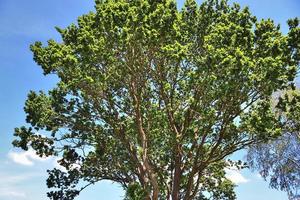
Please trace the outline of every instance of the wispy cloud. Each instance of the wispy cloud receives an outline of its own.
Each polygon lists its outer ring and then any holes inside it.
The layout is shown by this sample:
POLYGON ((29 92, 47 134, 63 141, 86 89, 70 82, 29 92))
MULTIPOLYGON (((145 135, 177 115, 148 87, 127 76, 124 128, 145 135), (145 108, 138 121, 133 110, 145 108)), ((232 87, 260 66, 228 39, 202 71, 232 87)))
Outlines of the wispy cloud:
POLYGON ((225 170, 226 174, 226 178, 232 181, 233 183, 237 184, 246 183, 250 181, 244 177, 239 170, 235 169, 231 169, 227 168, 225 170))
POLYGON ((25 191, 22 191, 22 188, 19 187, 20 184, 23 184, 34 177, 41 176, 41 174, 37 173, 25 173, 18 175, 14 175, 2 173, 0 173, 0 178, 1 176, 0 183, 0 199, 4 198, 4 199, 8 200, 13 199, 28 199, 28 197, 25 191))
POLYGON ((13 188, 7 187, 3 187, 5 188, 0 188, 0 197, 21 199, 25 199, 26 197, 26 196, 25 192, 20 191, 13 188))
POLYGON ((29 173, 31 174, 12 175, 4 174, 5 173, 0 173, 0 176, 2 181, 0 181, 0 186, 2 186, 6 184, 14 184, 24 181, 33 177, 33 176, 37 176, 34 174, 29 173))
POLYGON ((34 161, 45 161, 49 159, 50 158, 45 158, 39 157, 33 149, 29 149, 28 151, 24 151, 20 152, 10 151, 8 154, 9 159, 18 164, 24 165, 26 166, 30 166, 34 165, 34 161))

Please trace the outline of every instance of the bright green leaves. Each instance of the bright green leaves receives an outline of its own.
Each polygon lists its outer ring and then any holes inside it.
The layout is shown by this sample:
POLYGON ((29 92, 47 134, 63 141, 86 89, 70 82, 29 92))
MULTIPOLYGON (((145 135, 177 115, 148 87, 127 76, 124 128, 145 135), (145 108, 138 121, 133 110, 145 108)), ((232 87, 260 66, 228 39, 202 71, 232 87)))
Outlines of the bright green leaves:
POLYGON ((264 141, 262 142, 267 142, 268 140, 276 138, 282 134, 282 124, 280 120, 276 115, 270 104, 270 101, 266 100, 263 100, 259 102, 249 111, 249 114, 247 113, 241 117, 241 122, 240 129, 248 132, 250 137, 253 137, 257 139, 257 142, 264 141))
POLYGON ((273 56, 278 56, 278 53, 280 53, 280 46, 279 46, 281 38, 280 28, 279 26, 275 26, 274 22, 272 20, 268 19, 269 20, 263 20, 259 22, 256 24, 255 35, 255 41, 257 45, 256 52, 264 56, 270 56, 274 53, 276 54, 273 56))
POLYGON ((76 57, 72 56, 70 48, 68 46, 56 43, 53 39, 48 41, 48 46, 43 48, 41 42, 37 42, 33 45, 30 46, 31 50, 34 54, 34 59, 43 69, 45 74, 56 72, 56 71, 61 72, 61 68, 62 66, 66 67, 70 66, 75 65, 77 61, 76 57))
POLYGON ((260 88, 261 92, 269 95, 277 89, 284 89, 289 81, 293 80, 296 74, 295 66, 290 63, 292 59, 290 53, 285 52, 289 47, 288 43, 289 37, 283 36, 279 30, 279 26, 275 26, 273 20, 263 20, 256 24, 255 35, 255 46, 253 54, 256 61, 255 67, 252 70, 252 77, 256 84, 256 87, 260 88))
MULTIPOLYGON (((169 199, 175 179, 180 180, 178 192, 182 198, 186 197, 206 199, 205 192, 209 192, 214 199, 234 199, 233 184, 224 178, 224 158, 233 152, 255 142, 264 141, 277 137, 287 128, 282 120, 287 118, 299 120, 299 97, 280 99, 277 107, 270 105, 271 95, 276 91, 286 89, 295 77, 299 63, 299 19, 289 20, 290 32, 284 36, 272 20, 263 20, 258 23, 247 7, 242 10, 238 4, 229 5, 227 1, 209 0, 198 6, 195 0, 187 0, 182 10, 178 11, 175 0, 98 0, 94 11, 78 18, 77 24, 72 24, 64 29, 56 28, 61 35, 63 42, 59 43, 50 39, 44 47, 39 41, 31 46, 35 61, 41 66, 45 74, 56 74, 60 80, 57 86, 47 94, 43 93, 30 92, 25 107, 28 122, 36 130, 47 130, 53 134, 50 138, 42 137, 23 127, 16 130, 15 135, 21 139, 14 142, 15 146, 26 149, 31 146, 41 155, 50 155, 55 152, 63 151, 60 162, 70 173, 51 170, 47 185, 61 189, 48 194, 51 199, 71 199, 79 193, 73 189, 80 179, 93 183, 103 179, 113 180, 128 189, 128 197, 141 199, 143 195, 149 196, 156 187, 161 199, 169 199), (177 178, 174 174, 175 164, 181 171, 177 178), (71 167, 74 163, 79 164, 81 168, 77 170, 71 167), (200 184, 192 184, 197 177, 200 184), (284 113, 276 112, 281 109, 284 113)), ((289 130, 297 130, 299 124, 295 123, 289 130)))
POLYGON ((28 98, 26 102, 25 107, 24 109, 27 114, 26 121, 31 124, 35 127, 39 129, 43 129, 44 128, 49 131, 52 130, 52 131, 57 129, 59 124, 55 120, 57 117, 56 112, 53 110, 51 98, 50 98, 44 94, 46 93, 41 92, 38 94, 33 91, 29 93, 28 98))
POLYGON ((118 42, 119 48, 122 48, 122 44, 129 44, 135 41, 139 41, 140 44, 147 46, 153 44, 157 44, 158 40, 161 40, 162 32, 169 32, 169 34, 164 34, 165 39, 170 34, 173 32, 174 23, 177 19, 177 12, 175 2, 173 1, 154 2, 150 4, 148 1, 115 1, 111 0, 104 3, 97 3, 96 9, 97 11, 96 19, 97 23, 96 26, 100 26, 100 31, 104 27, 103 33, 108 35, 104 36, 118 41, 107 41, 110 42, 118 42))

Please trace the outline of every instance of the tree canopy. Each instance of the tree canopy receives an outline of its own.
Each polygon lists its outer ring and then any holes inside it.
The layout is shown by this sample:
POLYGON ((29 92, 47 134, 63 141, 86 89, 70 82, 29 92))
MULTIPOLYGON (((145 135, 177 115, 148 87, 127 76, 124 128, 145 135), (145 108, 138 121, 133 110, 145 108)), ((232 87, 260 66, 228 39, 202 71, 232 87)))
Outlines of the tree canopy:
POLYGON ((289 199, 296 200, 300 198, 300 153, 300 134, 299 130, 300 122, 300 94, 299 89, 297 90, 280 92, 276 95, 274 95, 276 101, 290 101, 290 105, 281 110, 283 113, 284 120, 289 124, 282 135, 274 140, 269 141, 265 143, 257 144, 253 145, 248 151, 247 158, 249 166, 253 169, 258 170, 262 177, 270 182, 270 187, 288 192, 289 199))
POLYGON ((32 147, 40 156, 60 156, 59 164, 67 170, 54 169, 49 171, 48 187, 53 189, 48 194, 49 199, 72 200, 86 187, 102 180, 109 180, 119 183, 126 191, 126 199, 143 199, 150 200, 235 199, 234 184, 225 177, 225 168, 233 166, 241 168, 244 163, 226 160, 229 155, 250 145, 275 139, 284 133, 289 124, 280 111, 290 105, 291 101, 279 101, 273 110, 271 97, 274 92, 287 89, 294 89, 293 81, 299 66, 300 54, 300 32, 298 19, 289 20, 289 32, 285 35, 281 33, 280 27, 270 19, 258 21, 250 12, 247 7, 242 8, 237 4, 230 5, 226 0, 208 0, 199 5, 193 0, 187 0, 183 8, 179 10, 174 0, 95 0, 95 11, 79 17, 77 23, 64 28, 56 28, 61 35, 62 43, 51 40, 44 46, 40 41, 30 46, 35 62, 43 68, 44 75, 54 74, 60 79, 55 88, 47 92, 39 92, 31 91, 25 104, 26 120, 30 125, 16 128, 14 146, 27 150, 32 147), (45 132, 44 137, 36 132, 45 132))

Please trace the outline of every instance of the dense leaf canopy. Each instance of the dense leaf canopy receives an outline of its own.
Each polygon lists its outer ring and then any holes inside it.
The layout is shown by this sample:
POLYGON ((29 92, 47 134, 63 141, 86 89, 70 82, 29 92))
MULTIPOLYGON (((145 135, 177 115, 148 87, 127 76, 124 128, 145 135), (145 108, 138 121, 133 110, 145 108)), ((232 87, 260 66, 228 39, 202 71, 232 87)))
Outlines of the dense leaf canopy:
POLYGON ((119 183, 127 192, 126 199, 176 200, 207 199, 235 199, 232 182, 226 179, 224 169, 231 166, 243 167, 240 162, 226 161, 227 156, 252 144, 268 141, 281 135, 286 129, 286 120, 281 117, 280 110, 286 107, 291 101, 280 101, 277 110, 272 109, 270 97, 275 91, 295 88, 292 83, 296 75, 300 60, 299 29, 299 19, 289 20, 289 31, 287 35, 282 34, 279 26, 269 19, 258 21, 250 12, 248 8, 241 9, 238 4, 229 5, 226 1, 209 0, 198 6, 194 0, 187 0, 182 10, 178 9, 174 0, 96 0, 95 11, 79 17, 78 22, 63 29, 57 28, 62 38, 62 43, 50 39, 47 45, 37 42, 31 46, 35 61, 42 67, 45 75, 54 74, 60 79, 56 86, 48 92, 30 92, 25 105, 26 119, 31 126, 16 128, 14 145, 23 149, 33 148, 41 156, 61 156, 59 163, 67 170, 54 169, 49 172, 48 187, 54 189, 47 194, 52 199, 68 200, 74 198, 82 189, 82 183, 93 184, 102 180, 109 180, 119 183), (36 132, 48 132, 42 137, 36 132))

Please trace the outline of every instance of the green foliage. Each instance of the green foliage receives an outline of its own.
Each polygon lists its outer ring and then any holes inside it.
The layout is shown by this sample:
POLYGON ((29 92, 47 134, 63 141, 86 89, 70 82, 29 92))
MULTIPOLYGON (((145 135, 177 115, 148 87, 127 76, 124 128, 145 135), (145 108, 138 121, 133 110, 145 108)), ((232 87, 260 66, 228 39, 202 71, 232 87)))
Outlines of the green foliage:
POLYGON ((299 162, 300 158, 300 154, 299 150, 300 146, 300 136, 299 131, 300 123, 300 95, 299 90, 290 90, 286 91, 282 91, 277 94, 274 99, 275 106, 272 108, 281 112, 281 120, 284 127, 284 131, 282 135, 272 140, 267 141, 263 143, 253 145, 248 149, 247 159, 251 168, 259 171, 262 177, 266 180, 268 180, 271 188, 279 189, 288 193, 289 199, 293 200, 299 198, 300 192, 299 190, 300 186, 300 167, 299 162))
POLYGON ((126 196, 124 200, 138 200, 145 199, 147 194, 145 190, 137 183, 132 183, 132 184, 128 186, 126 193, 126 196))
POLYGON ((45 75, 54 74, 60 79, 55 88, 47 93, 41 92, 30 92, 25 105, 26 118, 31 127, 16 129, 15 135, 19 138, 13 144, 26 150, 30 146, 37 151, 40 156, 56 155, 61 157, 60 163, 68 172, 62 172, 57 169, 49 171, 48 187, 55 189, 47 194, 52 199, 73 199, 83 188, 76 187, 83 181, 89 185, 104 180, 110 180, 118 183, 127 190, 128 198, 140 198, 156 200, 161 199, 185 200, 210 198, 217 199, 235 199, 232 183, 225 178, 224 168, 233 164, 225 161, 227 156, 250 145, 278 137, 284 130, 279 110, 272 110, 270 98, 275 91, 291 88, 299 65, 299 19, 289 20, 290 30, 286 36, 281 33, 279 27, 271 20, 257 21, 247 7, 242 9, 238 4, 229 5, 227 1, 209 0, 198 6, 194 0, 187 0, 182 10, 178 11, 175 0, 96 0, 95 11, 78 18, 78 22, 63 29, 56 28, 63 40, 60 44, 50 39, 47 45, 37 42, 31 46, 35 61, 41 66, 45 75), (33 130, 48 131, 47 137, 38 137, 33 130))

